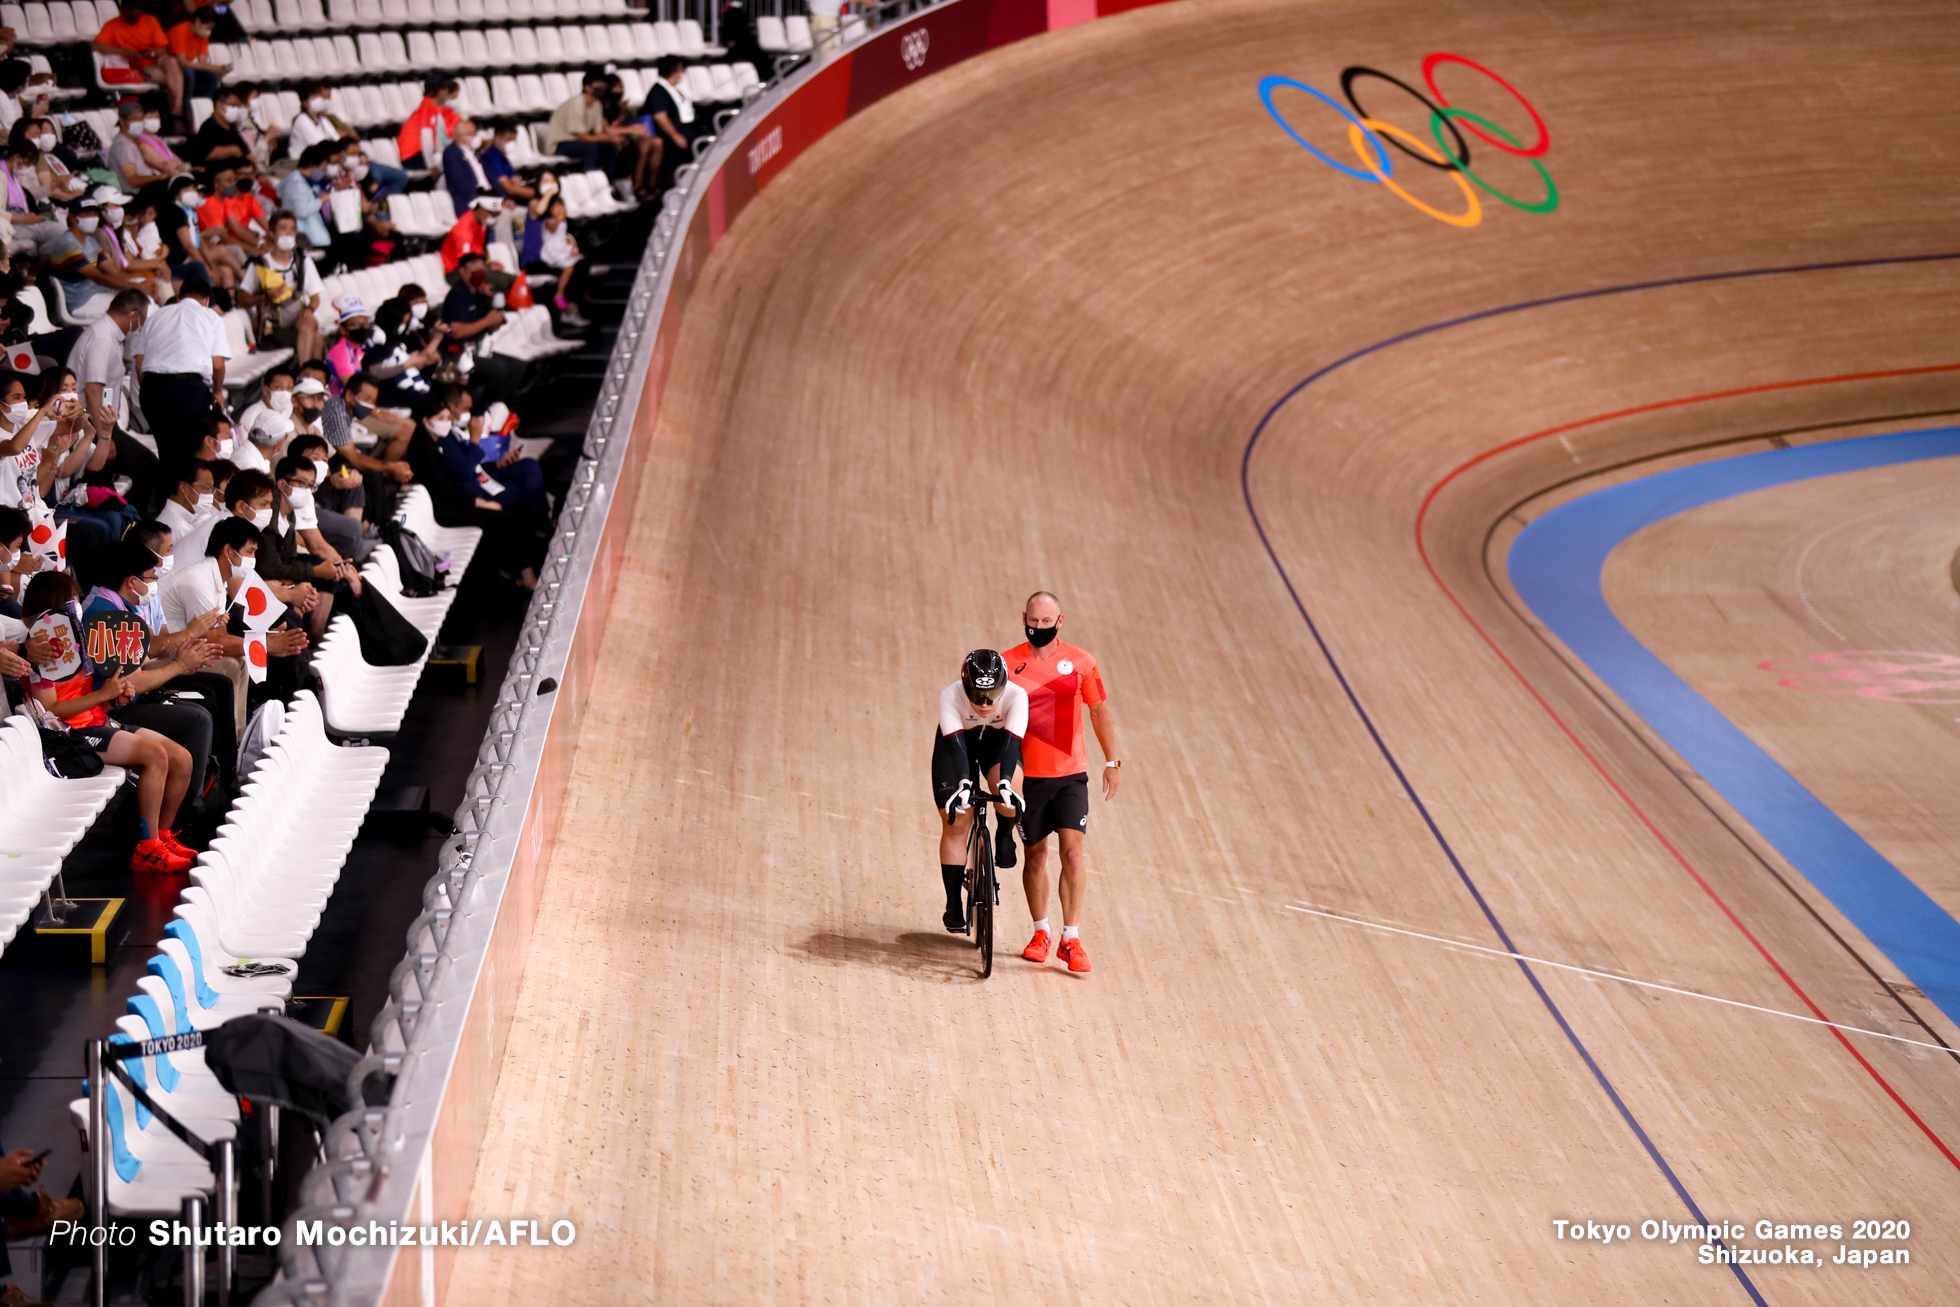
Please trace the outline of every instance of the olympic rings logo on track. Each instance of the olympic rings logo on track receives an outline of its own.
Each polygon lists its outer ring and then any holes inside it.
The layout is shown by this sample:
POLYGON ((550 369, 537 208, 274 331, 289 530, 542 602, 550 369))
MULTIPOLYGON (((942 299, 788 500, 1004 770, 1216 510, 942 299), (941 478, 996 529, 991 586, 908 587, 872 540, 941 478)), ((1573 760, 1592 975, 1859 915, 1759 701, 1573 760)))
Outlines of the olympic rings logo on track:
POLYGON ((925 61, 929 47, 930 33, 922 28, 901 37, 900 49, 903 65, 909 70, 917 70, 925 61))
POLYGON ((1264 77, 1257 88, 1266 109, 1295 142, 1335 170, 1364 182, 1381 184, 1422 213, 1458 228, 1476 227, 1483 219, 1479 191, 1526 212, 1549 213, 1559 206, 1559 194, 1540 158, 1549 151, 1549 131, 1534 105, 1508 81, 1491 70, 1458 54, 1440 52, 1427 55, 1422 64, 1423 79, 1434 99, 1392 75, 1366 66, 1350 66, 1340 75, 1347 106, 1307 83, 1281 76, 1264 77), (1450 105, 1436 83, 1436 68, 1445 63, 1458 64, 1483 75, 1513 97, 1529 116, 1537 137, 1528 146, 1508 130, 1483 116, 1450 105), (1310 144, 1274 106, 1274 92, 1281 87, 1301 91, 1334 109, 1348 122, 1348 138, 1361 167, 1347 165, 1310 144), (1546 191, 1543 201, 1527 201, 1497 190, 1471 169, 1471 149, 1465 132, 1502 153, 1525 159, 1536 169, 1546 191), (1369 116, 1355 94, 1355 82, 1365 79, 1384 81, 1419 101, 1428 111, 1434 145, 1401 128, 1369 116), (1393 162, 1383 139, 1420 164, 1450 173, 1464 194, 1465 209, 1455 214, 1426 204, 1393 180, 1393 162))

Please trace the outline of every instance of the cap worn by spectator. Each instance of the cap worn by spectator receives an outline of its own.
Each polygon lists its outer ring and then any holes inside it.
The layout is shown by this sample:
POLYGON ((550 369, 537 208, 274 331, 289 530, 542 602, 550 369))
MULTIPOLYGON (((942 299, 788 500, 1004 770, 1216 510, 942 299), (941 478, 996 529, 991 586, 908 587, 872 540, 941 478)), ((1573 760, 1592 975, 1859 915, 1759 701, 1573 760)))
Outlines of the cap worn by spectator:
MULTIPOLYGON (((319 396, 327 393, 327 387, 316 377, 308 376, 300 379, 293 387, 293 394, 300 396, 319 396)), ((365 309, 360 307, 358 297, 351 296, 343 298, 354 300, 355 307, 352 315, 344 311, 342 315, 343 320, 349 316, 365 316, 365 309)), ((336 301, 337 305, 342 301, 336 301)))
POLYGON ((361 296, 357 294, 349 294, 334 299, 333 305, 337 315, 337 325, 344 324, 351 318, 371 316, 361 296))

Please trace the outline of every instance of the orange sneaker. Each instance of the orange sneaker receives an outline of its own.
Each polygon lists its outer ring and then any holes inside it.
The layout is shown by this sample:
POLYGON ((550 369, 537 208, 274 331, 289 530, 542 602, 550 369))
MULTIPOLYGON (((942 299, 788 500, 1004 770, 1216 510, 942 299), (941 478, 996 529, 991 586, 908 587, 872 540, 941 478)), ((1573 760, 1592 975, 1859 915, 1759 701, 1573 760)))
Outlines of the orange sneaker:
POLYGON ((1034 963, 1043 963, 1047 960, 1050 949, 1050 936, 1046 930, 1037 930, 1022 953, 1024 959, 1034 963))
POLYGON ((133 871, 173 874, 186 871, 193 865, 194 859, 190 855, 178 852, 158 837, 138 843, 133 850, 130 865, 133 871))
POLYGON ((197 856, 197 851, 184 844, 179 840, 175 831, 163 830, 158 837, 169 849, 194 861, 197 856))
POLYGON ((1088 957, 1079 937, 1065 940, 1056 952, 1059 959, 1067 962, 1070 971, 1076 973, 1086 973, 1092 970, 1088 957))

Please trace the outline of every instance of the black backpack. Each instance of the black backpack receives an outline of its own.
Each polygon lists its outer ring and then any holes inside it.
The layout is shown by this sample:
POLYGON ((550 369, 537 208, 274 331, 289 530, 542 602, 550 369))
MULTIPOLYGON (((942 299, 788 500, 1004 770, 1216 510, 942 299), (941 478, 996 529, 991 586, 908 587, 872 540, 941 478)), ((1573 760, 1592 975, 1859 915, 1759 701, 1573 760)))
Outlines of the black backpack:
POLYGON ((406 597, 418 598, 432 596, 444 589, 445 580, 425 542, 411 530, 393 519, 381 523, 381 533, 384 541, 393 549, 397 560, 402 593, 406 597))

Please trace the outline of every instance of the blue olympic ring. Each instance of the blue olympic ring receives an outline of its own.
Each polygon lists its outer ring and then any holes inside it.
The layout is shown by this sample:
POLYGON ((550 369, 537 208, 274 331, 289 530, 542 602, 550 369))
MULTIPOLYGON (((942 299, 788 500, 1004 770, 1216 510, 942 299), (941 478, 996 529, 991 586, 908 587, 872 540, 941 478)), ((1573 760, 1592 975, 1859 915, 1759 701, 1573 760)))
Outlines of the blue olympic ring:
POLYGON ((1294 79, 1274 75, 1263 78, 1258 85, 1259 94, 1269 113, 1296 142, 1317 158, 1342 173, 1365 182, 1380 184, 1393 174, 1391 159, 1381 139, 1350 109, 1314 87, 1294 79), (1281 85, 1304 92, 1331 107, 1362 133, 1375 150, 1380 163, 1379 172, 1368 172, 1340 163, 1319 150, 1303 138, 1273 105, 1272 91, 1281 85))

